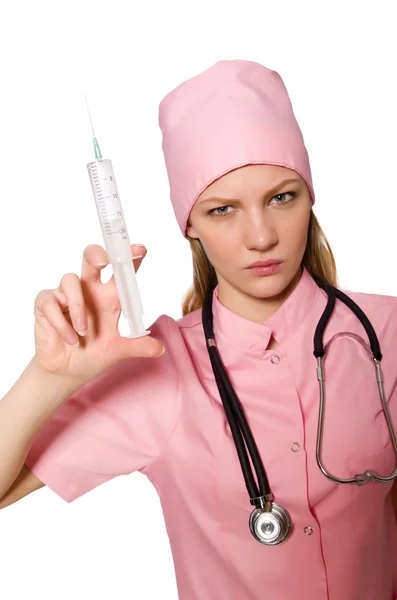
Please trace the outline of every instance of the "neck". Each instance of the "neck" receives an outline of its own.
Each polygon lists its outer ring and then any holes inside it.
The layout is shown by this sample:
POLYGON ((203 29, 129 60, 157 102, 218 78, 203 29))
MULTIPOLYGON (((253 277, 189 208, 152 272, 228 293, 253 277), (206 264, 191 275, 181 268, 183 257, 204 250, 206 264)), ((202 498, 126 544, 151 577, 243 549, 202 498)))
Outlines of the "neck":
POLYGON ((290 295, 298 284, 301 278, 303 272, 303 268, 299 267, 298 271, 288 285, 277 295, 267 298, 257 298, 246 294, 242 291, 233 287, 224 280, 218 276, 219 285, 218 286, 218 299, 220 303, 233 312, 247 319, 256 323, 261 324, 273 315, 277 311, 290 295))

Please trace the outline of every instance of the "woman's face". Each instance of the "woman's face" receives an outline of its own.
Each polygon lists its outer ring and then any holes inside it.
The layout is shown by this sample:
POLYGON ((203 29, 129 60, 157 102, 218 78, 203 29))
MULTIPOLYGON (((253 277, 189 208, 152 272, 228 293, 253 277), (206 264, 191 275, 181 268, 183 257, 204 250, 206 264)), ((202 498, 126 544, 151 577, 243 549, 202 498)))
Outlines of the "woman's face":
POLYGON ((219 286, 219 299, 226 300, 229 294, 238 293, 259 299, 280 295, 296 277, 300 278, 300 266, 306 248, 310 215, 312 205, 308 189, 302 177, 295 171, 284 167, 269 165, 248 165, 229 172, 209 185, 198 198, 190 214, 187 229, 188 235, 193 238, 199 238, 209 260, 217 274, 219 286), (271 275, 257 276, 245 267, 255 261, 268 258, 283 260, 277 272, 271 275), (209 199, 217 196, 220 200, 209 199))

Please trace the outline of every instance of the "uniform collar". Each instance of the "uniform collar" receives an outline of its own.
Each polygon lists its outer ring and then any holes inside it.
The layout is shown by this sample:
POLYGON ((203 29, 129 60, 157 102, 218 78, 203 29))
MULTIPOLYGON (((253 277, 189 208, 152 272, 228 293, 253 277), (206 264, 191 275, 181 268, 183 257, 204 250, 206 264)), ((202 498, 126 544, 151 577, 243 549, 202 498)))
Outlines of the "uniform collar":
POLYGON ((235 313, 224 306, 218 299, 218 285, 214 288, 212 307, 215 339, 218 332, 232 344, 237 344, 244 347, 256 347, 260 349, 266 349, 272 336, 279 345, 283 344, 288 338, 309 315, 312 309, 319 288, 307 269, 303 267, 302 275, 295 289, 274 314, 261 324, 251 321, 235 313))

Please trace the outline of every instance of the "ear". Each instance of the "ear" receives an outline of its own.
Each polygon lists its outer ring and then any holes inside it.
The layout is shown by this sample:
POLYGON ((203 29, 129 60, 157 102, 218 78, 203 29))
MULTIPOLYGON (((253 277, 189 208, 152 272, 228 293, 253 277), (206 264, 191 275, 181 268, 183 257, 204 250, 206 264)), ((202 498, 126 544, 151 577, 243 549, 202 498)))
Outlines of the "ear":
POLYGON ((195 239, 199 239, 199 236, 192 225, 191 226, 189 221, 188 221, 186 229, 186 232, 189 237, 195 239))

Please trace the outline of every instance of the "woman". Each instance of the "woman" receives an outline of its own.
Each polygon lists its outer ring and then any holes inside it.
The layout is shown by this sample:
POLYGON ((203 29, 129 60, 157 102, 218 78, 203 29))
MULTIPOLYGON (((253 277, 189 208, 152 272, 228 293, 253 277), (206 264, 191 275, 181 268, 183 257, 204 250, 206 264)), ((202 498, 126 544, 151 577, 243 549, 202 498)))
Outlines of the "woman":
MULTIPOLYGON (((101 285, 99 261, 87 254, 81 280, 70 279, 46 301, 38 300, 39 317, 52 323, 61 344, 66 319, 55 318, 55 306, 71 314, 70 333, 75 334, 79 299, 88 314, 88 331, 78 347, 67 346, 67 360, 38 344, 30 374, 36 383, 47 374, 63 374, 63 381, 80 380, 52 404, 53 416, 43 416, 25 461, 27 466, 9 495, 13 502, 23 494, 18 488, 30 471, 69 503, 115 476, 138 470, 149 478, 159 493, 175 565, 179 596, 182 600, 246 600, 273 599, 385 600, 397 597, 397 525, 391 495, 393 483, 337 484, 321 472, 316 460, 319 389, 313 345, 314 332, 327 304, 327 296, 314 277, 336 287, 336 271, 332 252, 313 212, 314 197, 308 155, 284 85, 278 74, 254 61, 221 61, 169 93, 160 104, 160 125, 174 211, 183 235, 189 239, 193 257, 194 285, 184 300, 181 320, 161 315, 149 329, 168 349, 159 361, 148 361, 148 338, 141 339, 141 354, 135 340, 122 342, 115 332, 114 311, 105 302, 106 293, 116 299, 114 281, 101 285), (213 317, 214 340, 221 360, 246 416, 268 477, 275 503, 285 508, 291 520, 288 536, 275 546, 257 542, 248 524, 252 508, 203 327, 203 306, 209 293, 213 317), (264 258, 278 261, 278 266, 255 272, 249 265, 264 258)), ((366 332, 362 324, 339 299, 324 332, 326 407, 322 458, 328 471, 344 479, 371 468, 384 477, 395 469, 395 453, 381 405, 366 332)), ((397 422, 397 369, 394 355, 397 336, 397 301, 392 296, 348 292, 371 320, 380 342, 385 391, 391 416, 397 422)))

